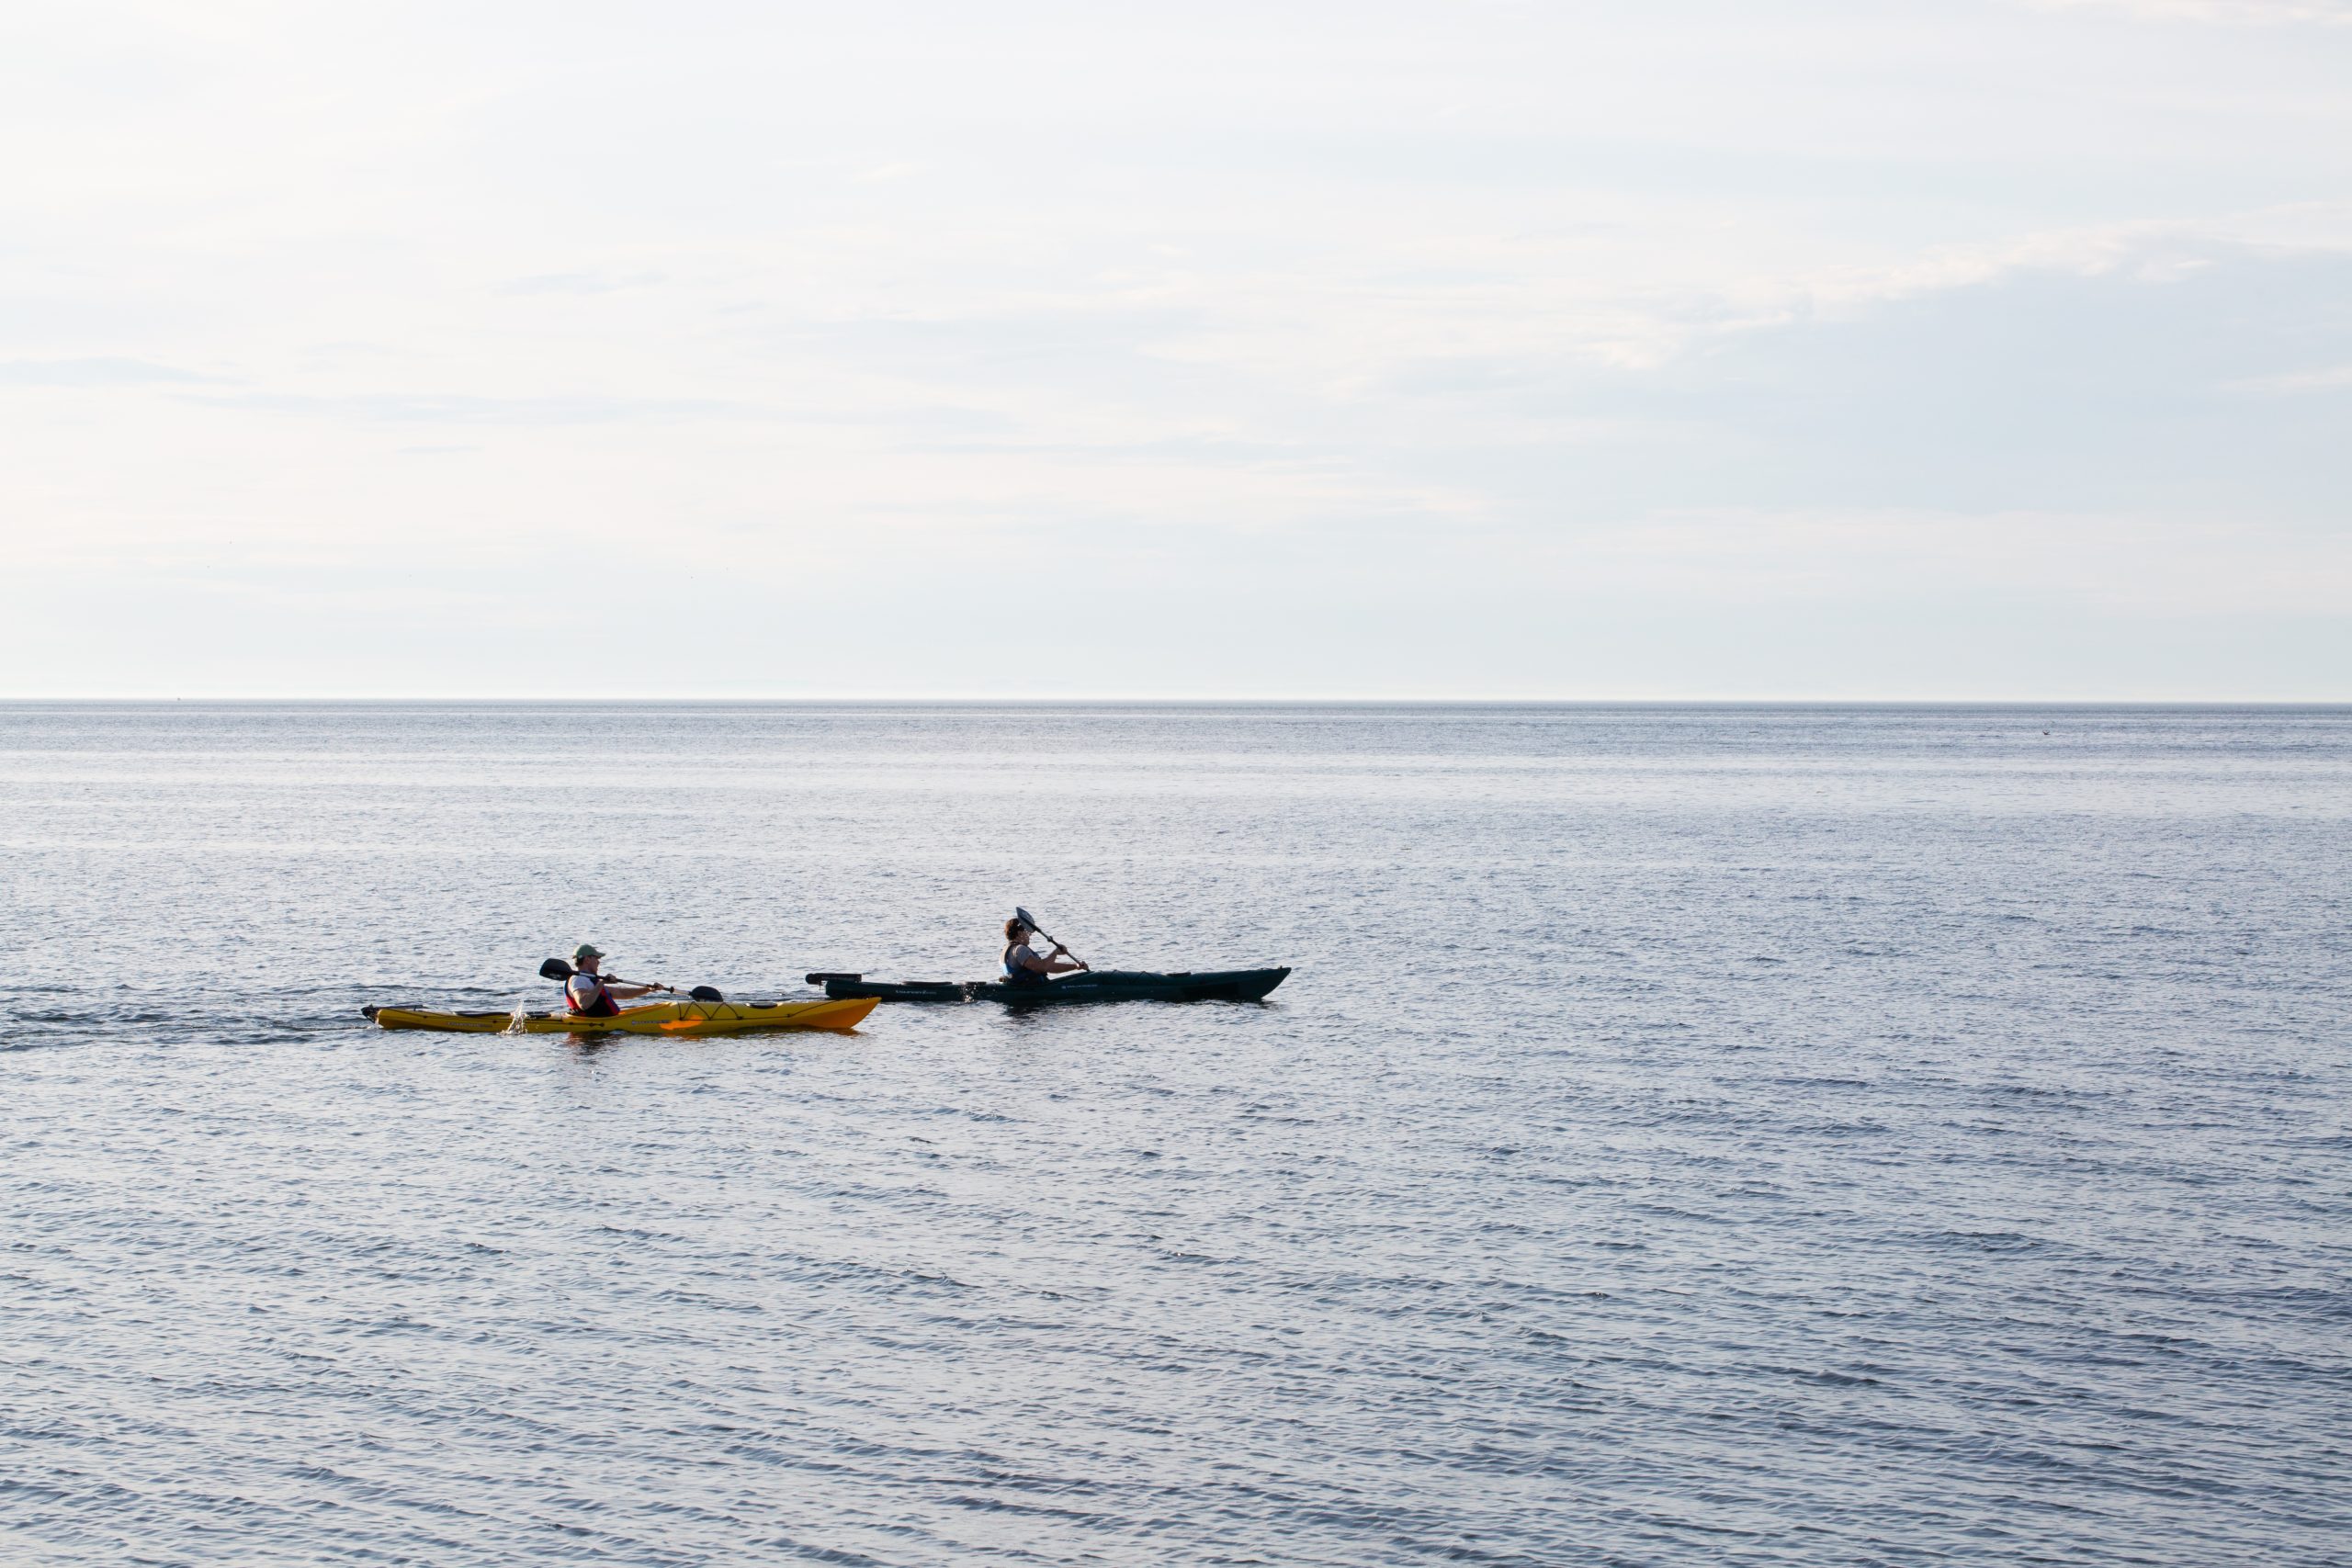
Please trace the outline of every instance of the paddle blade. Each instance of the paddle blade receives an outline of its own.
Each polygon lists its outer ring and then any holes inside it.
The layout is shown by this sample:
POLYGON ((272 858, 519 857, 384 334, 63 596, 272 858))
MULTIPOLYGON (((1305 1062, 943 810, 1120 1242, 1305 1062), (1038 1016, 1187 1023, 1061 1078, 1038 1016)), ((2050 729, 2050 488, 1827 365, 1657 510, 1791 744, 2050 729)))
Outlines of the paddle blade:
POLYGON ((570 964, 558 958, 548 958, 542 963, 537 972, 544 978, 559 981, 568 980, 574 972, 570 964))
POLYGON ((1057 946, 1060 945, 1047 933, 1044 932, 1031 914, 1024 908, 1016 906, 1016 918, 1031 931, 1048 942, 1055 942, 1057 946))
POLYGON ((711 1003, 720 1003, 726 999, 718 989, 706 985, 694 987, 689 993, 690 999, 699 1002, 711 1003))

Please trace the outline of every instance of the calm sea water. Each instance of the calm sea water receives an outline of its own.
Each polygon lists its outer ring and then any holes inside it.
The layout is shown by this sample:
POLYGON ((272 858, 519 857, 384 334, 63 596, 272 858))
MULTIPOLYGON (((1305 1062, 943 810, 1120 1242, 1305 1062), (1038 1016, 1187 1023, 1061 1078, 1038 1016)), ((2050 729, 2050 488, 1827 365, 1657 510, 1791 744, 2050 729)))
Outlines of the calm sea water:
POLYGON ((171 706, 0 707, 0 1561, 74 1563, 2317 1563, 2352 1560, 2352 711, 171 706), (1265 1006, 882 1009, 855 1035, 604 1043, 379 1032, 362 1004, 548 1002, 537 962, 594 940, 621 975, 791 996, 812 967, 931 979, 986 975, 1013 902, 1105 966, 1297 966, 1265 1006))

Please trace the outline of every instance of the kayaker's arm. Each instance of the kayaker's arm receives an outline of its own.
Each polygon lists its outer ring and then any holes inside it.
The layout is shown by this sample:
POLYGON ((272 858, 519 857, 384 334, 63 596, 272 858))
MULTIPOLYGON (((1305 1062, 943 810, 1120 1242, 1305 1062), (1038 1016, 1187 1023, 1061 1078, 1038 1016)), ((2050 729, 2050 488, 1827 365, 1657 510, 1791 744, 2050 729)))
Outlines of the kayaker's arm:
POLYGON ((1065 958, 1066 949, 1057 945, 1051 954, 1042 958, 1029 952, 1010 961, 1024 971, 1046 976, 1082 970, 1087 966, 1080 962, 1065 958))
POLYGON ((673 991, 673 987, 658 983, 635 984, 608 981, 605 989, 616 1000, 629 1000, 643 997, 654 991, 673 991))

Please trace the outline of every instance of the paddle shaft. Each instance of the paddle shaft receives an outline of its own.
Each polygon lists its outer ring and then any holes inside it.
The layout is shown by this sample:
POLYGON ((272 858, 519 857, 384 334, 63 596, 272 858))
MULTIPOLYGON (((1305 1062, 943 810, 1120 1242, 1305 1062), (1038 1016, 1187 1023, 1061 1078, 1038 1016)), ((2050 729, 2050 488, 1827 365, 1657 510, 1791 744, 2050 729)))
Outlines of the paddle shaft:
MULTIPOLYGON (((565 983, 582 972, 559 958, 548 958, 539 967, 538 974, 544 978, 565 983)), ((726 998, 715 987, 696 986, 685 994, 695 1002, 719 1003, 726 998)), ((630 986, 639 984, 616 976, 598 976, 599 982, 609 985, 630 986)), ((646 989, 664 991, 673 996, 679 995, 676 987, 647 982, 646 989)))
MULTIPOLYGON (((566 983, 577 974, 588 972, 576 969, 559 959, 549 959, 541 964, 540 973, 543 977, 566 983)), ((641 984, 617 976, 598 975, 594 976, 605 984, 628 986, 641 984)), ((648 989, 665 991, 675 996, 676 987, 657 983, 646 983, 648 989)))
POLYGON ((673 995, 677 994, 675 987, 659 983, 643 983, 632 981, 617 976, 596 976, 609 985, 628 986, 643 985, 647 989, 665 992, 673 995))

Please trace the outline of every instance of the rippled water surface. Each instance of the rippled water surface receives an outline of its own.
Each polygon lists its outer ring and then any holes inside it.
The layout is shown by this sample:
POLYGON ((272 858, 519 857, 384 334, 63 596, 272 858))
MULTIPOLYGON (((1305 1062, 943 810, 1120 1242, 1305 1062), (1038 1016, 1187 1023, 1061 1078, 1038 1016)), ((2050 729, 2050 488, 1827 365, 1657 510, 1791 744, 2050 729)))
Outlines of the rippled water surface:
POLYGON ((200 707, 0 707, 0 1561, 248 1563, 2317 1563, 2352 1560, 2351 711, 200 707), (1115 967, 1297 966, 1266 1005, 883 1008, 854 1034, 601 1043, 377 1032, 363 1003, 545 1004, 537 962, 592 939, 620 975, 793 996, 816 967, 929 979, 985 975, 1016 900, 1084 956, 1115 967))

